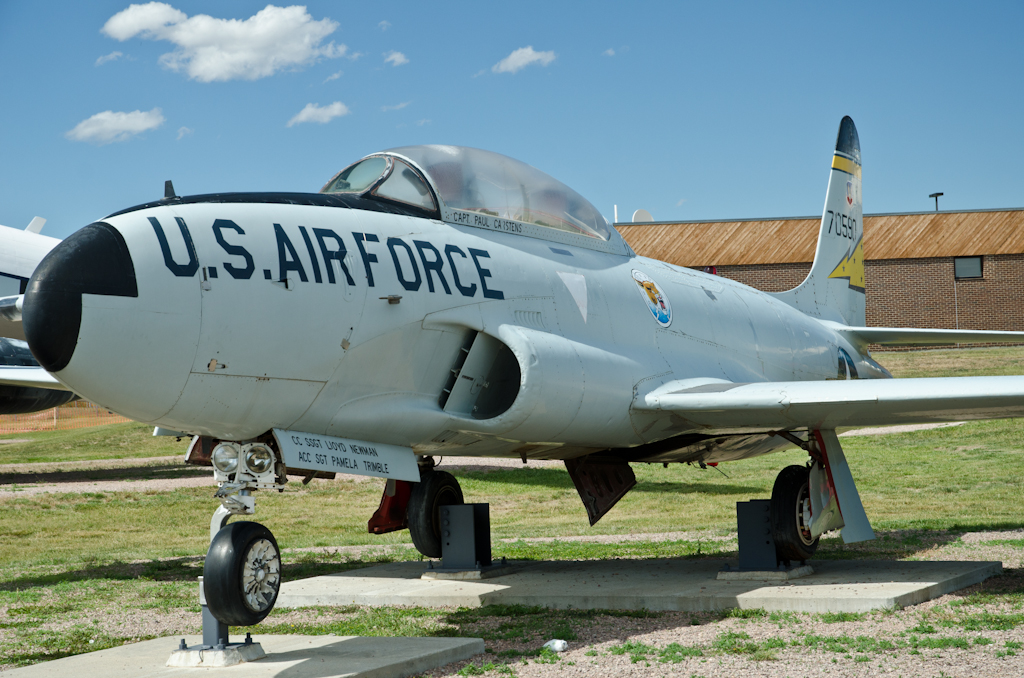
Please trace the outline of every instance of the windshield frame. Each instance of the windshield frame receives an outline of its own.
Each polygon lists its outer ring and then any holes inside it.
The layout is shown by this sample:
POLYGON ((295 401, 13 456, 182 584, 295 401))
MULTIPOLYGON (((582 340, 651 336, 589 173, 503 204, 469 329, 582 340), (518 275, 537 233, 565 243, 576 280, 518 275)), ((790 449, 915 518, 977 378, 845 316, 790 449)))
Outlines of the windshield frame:
POLYGON ((422 170, 415 164, 396 154, 385 152, 376 152, 363 157, 349 164, 334 175, 324 185, 318 192, 325 195, 352 195, 389 204, 399 205, 405 208, 421 213, 428 218, 439 218, 441 214, 438 206, 443 204, 435 188, 422 170), (435 205, 435 209, 427 209, 417 205, 377 194, 377 189, 385 183, 392 175, 398 165, 396 161, 400 161, 408 166, 412 170, 427 189, 435 205), (346 171, 358 164, 375 157, 385 158, 387 165, 385 169, 374 181, 361 191, 326 191, 330 186, 346 171))

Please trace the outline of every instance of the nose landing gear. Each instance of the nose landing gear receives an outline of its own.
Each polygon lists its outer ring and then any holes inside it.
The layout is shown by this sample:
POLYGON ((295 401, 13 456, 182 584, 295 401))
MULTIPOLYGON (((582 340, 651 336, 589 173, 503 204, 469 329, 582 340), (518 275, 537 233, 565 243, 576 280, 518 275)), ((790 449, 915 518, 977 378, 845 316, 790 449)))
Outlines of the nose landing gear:
POLYGON ((271 612, 277 599, 281 584, 281 565, 280 550, 272 533, 265 526, 253 522, 243 521, 229 524, 218 532, 210 546, 204 566, 204 581, 206 600, 211 612, 219 621, 230 626, 245 626, 257 624, 271 612))

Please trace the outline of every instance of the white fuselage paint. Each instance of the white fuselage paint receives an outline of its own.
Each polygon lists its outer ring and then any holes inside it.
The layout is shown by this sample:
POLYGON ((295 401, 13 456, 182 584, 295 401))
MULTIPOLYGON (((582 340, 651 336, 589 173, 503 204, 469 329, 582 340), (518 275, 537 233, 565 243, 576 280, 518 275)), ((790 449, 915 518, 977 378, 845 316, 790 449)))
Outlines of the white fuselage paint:
MULTIPOLYGON (((409 446, 424 454, 459 448, 461 454, 563 458, 611 447, 629 447, 688 432, 685 422, 666 413, 632 410, 632 401, 668 382, 703 378, 741 382, 836 379, 839 347, 848 351, 863 376, 879 376, 871 361, 828 327, 764 293, 725 279, 630 254, 620 239, 611 243, 624 254, 613 254, 546 239, 413 217, 343 208, 281 204, 196 203, 149 207, 104 219, 123 234, 133 260, 139 297, 84 295, 82 323, 74 357, 58 378, 83 396, 131 418, 175 430, 241 441, 277 428, 409 446), (491 334, 512 349, 521 369, 521 390, 512 407, 496 418, 480 420, 443 411, 437 399, 470 332, 491 334), (653 313, 633 271, 654 282, 672 312, 666 327, 653 313), (326 259, 317 234, 335 233, 347 251, 342 261, 326 259), (191 258, 178 223, 186 224, 199 266, 186 276, 191 258), (282 272, 278 230, 286 236, 285 260, 297 259, 282 272), (170 260, 163 253, 152 220, 162 227, 170 260), (397 305, 382 298, 400 295, 397 305)), ((337 251, 337 238, 326 234, 327 251, 337 251)))

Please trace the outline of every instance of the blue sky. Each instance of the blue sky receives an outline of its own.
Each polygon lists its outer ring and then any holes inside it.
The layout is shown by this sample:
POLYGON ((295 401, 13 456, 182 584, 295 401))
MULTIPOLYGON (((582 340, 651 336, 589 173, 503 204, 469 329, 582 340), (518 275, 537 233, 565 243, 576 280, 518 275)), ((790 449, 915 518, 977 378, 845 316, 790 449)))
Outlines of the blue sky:
POLYGON ((36 214, 49 220, 43 233, 61 237, 117 209, 162 197, 163 180, 172 178, 179 194, 257 190, 316 191, 336 171, 366 153, 405 144, 444 143, 486 148, 516 157, 558 178, 589 198, 610 220, 614 203, 623 221, 642 206, 660 220, 790 216, 820 213, 838 122, 848 113, 859 127, 864 159, 865 212, 929 210, 928 193, 942 190, 941 209, 1024 207, 1024 187, 1018 167, 1024 144, 1019 128, 1024 105, 1023 3, 655 3, 634 6, 603 2, 426 3, 312 2, 300 9, 267 9, 263 2, 178 3, 130 8, 128 2, 0 2, 0 223, 21 228, 36 214))

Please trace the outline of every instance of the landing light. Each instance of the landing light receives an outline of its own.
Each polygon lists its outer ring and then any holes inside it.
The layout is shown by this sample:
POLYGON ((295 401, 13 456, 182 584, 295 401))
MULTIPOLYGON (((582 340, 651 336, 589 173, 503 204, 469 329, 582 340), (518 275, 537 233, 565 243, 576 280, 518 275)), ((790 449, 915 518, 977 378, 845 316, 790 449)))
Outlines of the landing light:
POLYGON ((254 474, 261 474, 267 471, 271 466, 273 462, 273 455, 266 447, 258 446, 254 446, 245 453, 245 463, 247 468, 254 474))
POLYGON ((212 458, 212 462, 217 469, 222 472, 227 474, 232 473, 237 469, 238 463, 238 452, 233 446, 225 444, 220 444, 213 449, 212 458))

